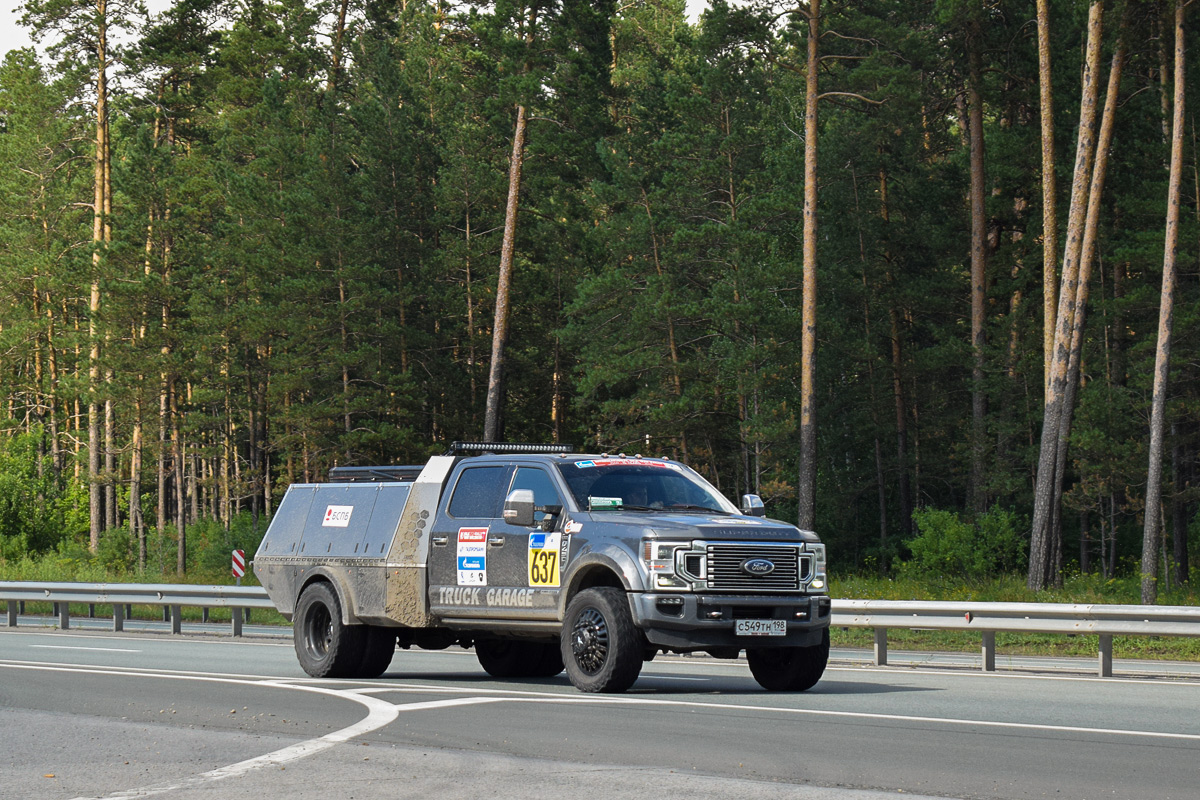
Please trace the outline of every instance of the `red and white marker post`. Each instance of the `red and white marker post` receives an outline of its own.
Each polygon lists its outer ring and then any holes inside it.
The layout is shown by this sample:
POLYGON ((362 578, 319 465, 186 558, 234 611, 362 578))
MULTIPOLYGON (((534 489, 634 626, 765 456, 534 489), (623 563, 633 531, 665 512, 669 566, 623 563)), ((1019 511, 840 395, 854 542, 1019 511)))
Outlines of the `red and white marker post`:
POLYGON ((245 574, 245 552, 240 549, 232 550, 232 574, 237 580, 237 585, 240 586, 241 579, 245 574))

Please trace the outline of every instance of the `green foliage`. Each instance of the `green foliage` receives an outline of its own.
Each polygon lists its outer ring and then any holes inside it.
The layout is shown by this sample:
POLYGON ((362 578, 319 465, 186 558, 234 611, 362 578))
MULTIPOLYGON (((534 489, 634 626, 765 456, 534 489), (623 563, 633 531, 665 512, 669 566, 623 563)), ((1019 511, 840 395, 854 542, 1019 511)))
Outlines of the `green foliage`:
POLYGON ((919 509, 913 514, 918 532, 907 544, 912 554, 910 559, 898 565, 901 576, 940 582, 978 582, 995 575, 1010 574, 1020 570, 1027 546, 1020 532, 1023 525, 1014 512, 995 507, 968 520, 954 511, 926 508, 919 509))
MULTIPOLYGON (((482 425, 516 104, 525 105, 529 120, 514 257, 503 421, 509 437, 681 456, 732 496, 757 491, 777 517, 795 518, 801 375, 806 20, 800 12, 768 17, 764 4, 713 3, 697 23, 686 20, 684 1, 538 3, 506 2, 350 4, 344 30, 324 4, 182 0, 143 22, 109 5, 113 210, 103 218, 113 241, 92 253, 96 10, 81 0, 30 0, 24 19, 54 52, 12 51, 0 66, 0 450, 0 555, 78 556, 90 485, 101 486, 105 533, 91 569, 134 570, 144 536, 148 573, 174 574, 182 481, 189 571, 224 572, 223 548, 250 545, 289 482, 320 480, 332 464, 417 463, 450 440, 476 438, 482 425), (102 467, 88 476, 89 422, 97 426, 102 467)), ((1042 404, 1042 262, 1038 55, 1031 3, 985 7, 954 0, 864 0, 823 6, 819 47, 816 376, 818 529, 837 568, 878 570, 912 545, 916 573, 975 583, 990 570, 1018 570, 1019 523, 999 512, 963 517, 972 487, 968 155, 964 137, 965 39, 979 21, 989 241, 984 355, 986 502, 1029 517, 1042 404)), ((1166 182, 1156 14, 1134 13, 1101 220, 1062 519, 1067 565, 1123 579, 1140 547, 1147 413, 1161 275, 1166 182)), ((1171 405, 1171 535, 1183 537, 1200 501, 1200 381, 1196 303, 1177 303, 1171 405)), ((1060 225, 1064 225, 1076 128, 1085 5, 1051 2, 1060 225)), ((1180 264, 1194 264, 1198 217, 1185 198, 1180 264)), ((1195 270, 1184 266, 1180 293, 1195 294, 1195 270)))
POLYGON ((57 476, 46 450, 46 432, 39 427, 27 433, 17 433, 6 438, 0 437, 0 557, 13 558, 26 553, 44 553, 85 532, 87 528, 86 497, 83 487, 57 476))
MULTIPOLYGON (((17 551, 0 555, 0 580, 115 582, 170 582, 232 584, 231 563, 232 549, 243 549, 249 563, 265 535, 266 523, 260 519, 256 525, 253 515, 247 512, 235 516, 228 531, 220 524, 206 520, 188 528, 188 571, 182 578, 174 573, 177 532, 173 525, 161 532, 151 528, 147 535, 147 568, 139 569, 137 563, 137 541, 126 526, 103 531, 97 552, 93 553, 88 549, 85 530, 73 538, 61 540, 54 549, 39 553, 17 551)), ((256 584, 254 574, 248 569, 242 584, 256 584)))

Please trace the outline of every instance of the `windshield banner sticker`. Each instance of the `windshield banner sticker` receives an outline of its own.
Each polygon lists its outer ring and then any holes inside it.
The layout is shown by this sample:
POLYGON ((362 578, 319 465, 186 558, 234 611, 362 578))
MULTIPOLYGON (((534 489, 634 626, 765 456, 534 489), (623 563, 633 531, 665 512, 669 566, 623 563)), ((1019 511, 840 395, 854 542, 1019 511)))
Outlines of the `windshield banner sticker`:
POLYGON ((677 465, 667 462, 647 459, 627 458, 614 458, 612 459, 598 459, 574 462, 575 466, 582 469, 584 468, 618 466, 634 466, 663 467, 673 469, 678 469, 677 465))
POLYGON ((457 583, 461 586, 487 586, 486 555, 488 528, 460 528, 458 532, 457 545, 457 583))
POLYGON ((612 497, 598 497, 592 496, 588 498, 589 500, 589 510, 594 510, 604 508, 620 508, 623 504, 622 498, 612 497))

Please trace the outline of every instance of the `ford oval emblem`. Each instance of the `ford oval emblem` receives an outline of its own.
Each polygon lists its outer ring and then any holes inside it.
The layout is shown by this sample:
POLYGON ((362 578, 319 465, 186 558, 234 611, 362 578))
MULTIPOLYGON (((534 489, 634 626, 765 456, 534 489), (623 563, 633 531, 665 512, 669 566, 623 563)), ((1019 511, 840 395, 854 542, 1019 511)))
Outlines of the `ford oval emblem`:
POLYGON ((775 564, 770 560, 763 558, 750 558, 743 561, 740 565, 741 570, 746 573, 753 576, 765 576, 771 574, 775 569, 775 564))

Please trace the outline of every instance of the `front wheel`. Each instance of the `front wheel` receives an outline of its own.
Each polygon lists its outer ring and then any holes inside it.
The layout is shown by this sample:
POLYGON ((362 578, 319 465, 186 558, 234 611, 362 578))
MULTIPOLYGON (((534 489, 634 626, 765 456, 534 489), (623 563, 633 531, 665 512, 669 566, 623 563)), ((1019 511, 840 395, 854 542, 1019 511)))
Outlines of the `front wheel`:
POLYGON ((642 665, 645 646, 640 633, 634 625, 625 593, 617 588, 600 587, 580 591, 568 604, 560 641, 561 655, 570 681, 580 691, 594 693, 617 693, 625 691, 636 681, 642 665))
POLYGON ((804 691, 813 687, 822 676, 828 661, 829 649, 829 634, 827 629, 823 631, 821 644, 802 647, 787 647, 752 649, 746 651, 749 667, 754 678, 763 688, 773 691, 804 691))
POLYGON ((365 644, 365 629, 362 625, 349 626, 342 623, 340 604, 334 591, 328 583, 314 583, 305 588, 297 604, 294 616, 294 644, 300 664, 308 675, 319 678, 350 678, 357 677, 364 658, 365 644))

